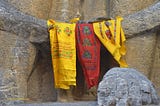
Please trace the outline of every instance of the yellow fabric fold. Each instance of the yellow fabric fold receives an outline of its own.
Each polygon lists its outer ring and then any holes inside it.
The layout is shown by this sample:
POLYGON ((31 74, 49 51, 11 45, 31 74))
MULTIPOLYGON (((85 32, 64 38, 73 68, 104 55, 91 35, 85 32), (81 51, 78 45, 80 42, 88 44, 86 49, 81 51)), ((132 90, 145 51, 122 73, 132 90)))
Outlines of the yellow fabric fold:
POLYGON ((116 20, 111 20, 99 22, 93 23, 94 31, 96 35, 102 43, 106 48, 113 56, 116 61, 120 64, 120 67, 128 67, 127 63, 122 58, 126 53, 125 43, 126 39, 121 25, 121 21, 124 19, 121 17, 117 17, 116 20), (109 34, 112 36, 108 37, 106 34, 107 31, 111 33, 109 34))
MULTIPOLYGON (((70 87, 70 85, 76 86, 76 53, 75 36, 75 23, 70 23, 57 22, 53 20, 48 20, 47 22, 49 29, 50 27, 49 34, 50 32, 50 37, 51 53, 53 66, 54 74, 55 88, 69 89, 70 87)), ((73 21, 75 22, 75 20, 73 21)))

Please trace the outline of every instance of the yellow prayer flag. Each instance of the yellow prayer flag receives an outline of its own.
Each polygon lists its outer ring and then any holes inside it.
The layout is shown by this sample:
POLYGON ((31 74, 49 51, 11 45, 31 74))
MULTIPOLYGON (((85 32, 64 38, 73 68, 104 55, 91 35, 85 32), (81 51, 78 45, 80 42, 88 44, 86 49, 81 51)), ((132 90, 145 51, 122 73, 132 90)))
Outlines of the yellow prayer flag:
POLYGON ((102 43, 106 48, 112 55, 116 61, 120 64, 120 67, 128 67, 128 66, 124 60, 123 61, 122 56, 126 54, 126 50, 125 45, 124 43, 126 39, 125 40, 125 36, 121 25, 121 21, 124 19, 121 17, 117 17, 116 20, 111 20, 99 22, 93 23, 94 31, 96 35, 102 43), (108 36, 107 34, 108 32, 108 36))
POLYGON ((54 72, 55 88, 69 89, 70 87, 70 85, 76 85, 76 53, 75 36, 75 23, 69 24, 71 23, 56 22, 53 20, 48 20, 47 24, 49 25, 47 26, 51 26, 53 27, 49 30, 50 36, 51 51, 53 67, 54 72))

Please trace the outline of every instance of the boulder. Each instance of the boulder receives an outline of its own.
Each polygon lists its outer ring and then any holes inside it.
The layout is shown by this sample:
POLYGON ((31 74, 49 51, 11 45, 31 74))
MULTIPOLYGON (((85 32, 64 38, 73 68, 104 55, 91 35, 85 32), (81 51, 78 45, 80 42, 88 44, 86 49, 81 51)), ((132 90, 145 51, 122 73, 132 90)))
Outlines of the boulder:
POLYGON ((131 68, 112 68, 105 74, 102 80, 99 84, 98 89, 98 105, 101 106, 139 106, 153 104, 158 105, 159 103, 159 99, 155 89, 154 90, 154 86, 150 80, 149 80, 142 74, 136 70, 131 68))

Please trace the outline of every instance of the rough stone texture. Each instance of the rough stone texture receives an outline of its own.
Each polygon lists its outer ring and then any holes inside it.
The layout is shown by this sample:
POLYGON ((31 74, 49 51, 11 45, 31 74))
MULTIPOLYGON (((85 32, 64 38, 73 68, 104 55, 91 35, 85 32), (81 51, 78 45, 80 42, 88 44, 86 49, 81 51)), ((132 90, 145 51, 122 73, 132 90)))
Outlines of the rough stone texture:
POLYGON ((117 14, 118 15, 124 16, 123 26, 124 28, 128 28, 129 29, 125 29, 125 31, 128 37, 126 44, 127 46, 127 51, 126 60, 130 67, 138 69, 140 71, 153 81, 156 86, 157 90, 160 88, 159 81, 159 75, 160 75, 158 70, 160 62, 159 60, 158 53, 159 53, 158 48, 159 43, 157 37, 158 36, 156 32, 146 31, 148 32, 143 33, 143 29, 149 29, 146 27, 151 27, 153 22, 153 21, 157 23, 160 18, 158 20, 154 18, 151 21, 150 19, 153 15, 156 16, 155 11, 157 11, 157 9, 160 13, 160 7, 156 8, 156 5, 154 8, 154 12, 149 12, 150 8, 146 9, 143 8, 145 8, 152 4, 153 6, 155 1, 156 4, 156 0, 113 0, 112 3, 113 4, 114 4, 111 9, 112 15, 114 18, 117 14), (139 33, 139 36, 135 36, 136 33, 133 32, 139 32, 140 29, 142 33, 139 33), (151 15, 146 15, 146 13, 148 13, 151 15), (142 16, 145 16, 143 19, 142 16), (126 23, 128 24, 124 24, 124 23, 126 23), (135 13, 133 14, 130 13, 135 13), (154 61, 154 66, 153 64, 154 61))
POLYGON ((51 6, 53 0, 45 0, 45 3, 44 0, 3 0, 6 1, 21 11, 25 13, 33 16, 39 18, 44 19, 48 19, 50 10, 52 6, 52 4, 51 6))
POLYGON ((17 36, 13 34, 2 31, 0 31, 0 40, 1 38, 0 45, 0 54, 1 56, 0 61, 0 65, 1 71, 0 69, 1 75, 0 73, 1 78, 0 82, 2 82, 0 86, 1 100, 5 100, 7 99, 12 101, 13 100, 18 100, 18 98, 25 99, 27 98, 27 77, 31 71, 33 66, 32 66, 35 59, 35 51, 36 53, 34 46, 20 37, 17 36))
MULTIPOLYGON (((140 33, 140 32, 142 33, 147 30, 150 30, 152 26, 153 29, 155 27, 154 23, 155 21, 158 26, 160 24, 159 21, 160 23, 160 18, 155 18, 152 16, 156 16, 160 14, 160 6, 157 5, 160 5, 160 2, 159 2, 155 4, 154 4, 148 8, 145 9, 137 12, 135 11, 136 13, 129 15, 124 17, 123 26, 125 32, 128 37, 132 37, 136 34, 140 33), (153 10, 152 12, 149 10, 153 10), (158 13, 155 12, 157 11, 158 13), (126 23, 128 24, 125 24, 126 23)), ((119 8, 121 11, 121 9, 124 10, 126 9, 125 7, 123 8, 119 8)), ((140 3, 139 1, 139 5, 143 4, 143 2, 140 3)), ((129 8, 126 10, 128 10, 129 13, 129 8)), ((131 13, 133 12, 132 10, 131 13)), ((133 0, 129 0, 131 1, 133 0)))
MULTIPOLYGON (((40 36, 43 31, 44 31, 46 36, 47 35, 49 34, 48 33, 46 27, 46 21, 39 20, 39 22, 33 17, 28 15, 28 18, 24 18, 25 14, 18 11, 16 11, 16 9, 10 5, 6 4, 6 2, 2 1, 0 1, 1 8, 6 9, 6 12, 1 11, 0 14, 5 14, 9 20, 6 20, 7 25, 9 29, 13 31, 12 33, 7 33, 6 30, 2 31, 0 31, 0 55, 3 55, 0 59, 0 67, 4 68, 4 70, 10 70, 14 72, 14 75, 13 74, 12 77, 15 76, 14 77, 13 81, 15 81, 16 87, 10 84, 10 88, 14 87, 15 91, 9 91, 7 90, 9 89, 4 87, 8 84, 7 83, 3 84, 4 88, 2 87, 4 90, 0 91, 6 95, 12 95, 10 96, 3 96, 2 94, 3 102, 3 103, 8 105, 9 104, 21 103, 21 101, 55 101, 56 99, 56 92, 53 85, 53 76, 50 56, 50 52, 47 50, 50 50, 48 42, 47 41, 49 40, 47 36, 46 37, 48 40, 46 41, 47 43, 43 42, 43 45, 34 45, 34 46, 29 42, 33 37, 28 38, 31 35, 40 36), (39 25, 33 25, 33 23, 37 23, 35 22, 42 23, 45 27, 45 31, 43 29, 35 33, 35 29, 39 27, 39 25), (19 18, 17 14, 15 17, 11 17, 14 15, 12 13, 8 14, 9 11, 15 12, 23 17, 19 18), (10 20, 18 21, 17 25, 14 22, 8 21, 10 20), (30 21, 30 25, 25 25, 30 21), (41 54, 41 56, 40 56, 36 54, 41 54), (37 68, 37 64, 39 65, 37 68), (39 58, 39 60, 36 59, 39 58)), ((0 26, 4 27, 3 23, 4 21, 0 19, 0 26)), ((4 80, 6 79, 3 76, 4 80)), ((8 76, 10 78, 11 76, 8 76)), ((39 43, 38 39, 37 40, 39 43)))
MULTIPOLYGON (((4 51, 0 49, 1 56, 8 57, 14 55, 12 61, 17 61, 21 60, 14 65, 18 68, 19 73, 20 72, 26 73, 22 75, 17 74, 16 78, 18 89, 18 96, 23 98, 27 96, 29 99, 37 101, 52 101, 56 100, 56 90, 52 87, 53 83, 51 66, 51 62, 50 58, 48 33, 46 24, 46 20, 42 20, 44 19, 53 18, 57 20, 69 20, 69 19, 79 15, 86 20, 93 17, 105 16, 105 1, 101 0, 95 1, 97 0, 78 0, 74 1, 70 0, 26 0, 28 1, 20 0, 0 0, 0 30, 2 30, 2 35, 7 32, 7 34, 14 35, 15 37, 12 36, 7 38, 2 38, 0 48, 5 48, 4 51), (5 47, 4 45, 9 45, 13 46, 14 54, 5 55, 4 52, 8 54, 10 49, 5 47), (27 67, 21 67, 25 64, 29 64, 27 67), (14 45, 14 41, 18 42, 16 46, 14 45), (30 52, 28 49, 24 50, 25 47, 29 47, 30 52), (26 57, 26 53, 30 56, 30 58, 26 57), (7 41, 9 43, 3 43, 3 41, 7 41), (7 4, 5 1, 10 2, 7 4), (16 8, 12 7, 13 4, 16 8), (25 58, 22 59, 23 55, 25 58), (32 42, 32 44, 28 42, 32 42)), ((150 30, 160 25, 160 1, 158 3, 146 9, 134 14, 124 17, 123 26, 128 38, 134 37, 134 34, 138 34, 147 30, 150 30)), ((102 63, 107 63, 105 64, 101 64, 102 70, 102 76, 105 72, 106 68, 108 69, 114 66, 118 66, 117 65, 112 58, 111 64, 107 57, 102 59, 102 63), (104 62, 106 58, 107 62, 104 62)), ((151 59, 150 61, 152 48, 147 49, 148 44, 144 44, 145 51, 149 50, 145 56, 149 56, 146 60, 150 60, 143 63, 143 66, 147 65, 148 69, 150 67, 151 59)), ((9 62, 9 58, 0 58, 0 66, 3 66, 5 71, 13 69, 5 67, 9 62)), ((140 41, 146 41, 150 40, 154 41, 156 37, 150 38, 151 37, 146 37, 143 39, 146 34, 143 35, 140 41)), ((152 2, 147 0, 147 4, 143 8, 147 6, 152 2)), ((149 42, 151 48, 154 44, 154 42, 149 42)), ((132 60, 128 60, 130 61, 129 65, 134 66, 136 65, 131 63, 132 60)), ((144 1, 140 1, 139 5, 145 3, 144 1)), ((122 6, 121 9, 127 10, 122 6)), ((147 68, 138 66, 138 68, 147 68)), ((120 4, 115 4, 116 7, 120 4)), ((79 79, 83 77, 80 75, 79 79)), ((81 88, 85 91, 87 89, 81 88)), ((83 82, 80 83, 84 86, 83 82)), ((129 58, 131 59, 132 54, 129 58)), ((81 91, 79 90, 74 93, 81 91)), ((132 13, 133 12, 127 12, 128 13, 132 13)), ((133 38, 132 40, 137 40, 133 38)), ((148 75, 148 70, 146 72, 148 75)), ((137 52, 133 52, 136 54, 137 52)), ((64 92, 67 93, 68 91, 64 92)))
POLYGON ((98 90, 98 105, 101 106, 142 106, 142 104, 144 105, 153 104, 158 105, 159 103, 159 99, 155 89, 154 88, 153 84, 143 75, 141 73, 134 69, 128 68, 112 68, 104 75, 103 80, 99 83, 98 90))
POLYGON ((49 18, 52 18, 56 20, 67 21, 75 17, 77 17, 78 13, 80 16, 79 12, 80 0, 72 1, 74 0, 52 0, 52 7, 50 11, 49 18))
POLYGON ((19 11, 15 8, 8 4, 8 3, 1 0, 0 3, 0 30, 1 30, 5 31, 10 32, 17 35, 17 36, 25 38, 27 40, 28 38, 31 41, 36 38, 37 40, 36 39, 35 43, 38 42, 40 43, 49 41, 48 37, 48 33, 47 29, 46 22, 45 20, 38 19, 32 16, 28 15, 25 14, 19 11), (29 36, 33 36, 31 37, 29 38, 29 36))
POLYGON ((127 53, 125 57, 127 62, 129 66, 130 67, 138 69, 140 71, 148 77, 149 77, 153 62, 153 57, 154 49, 156 41, 156 34, 154 33, 147 33, 145 34, 140 35, 142 36, 137 36, 129 39, 128 38, 126 43, 127 49, 127 53))
POLYGON ((111 17, 122 16, 124 16, 135 13, 136 12, 148 7, 148 6, 153 4, 153 2, 157 1, 155 0, 133 0, 135 1, 131 0, 111 0, 111 14, 112 12, 111 17))
POLYGON ((156 39, 156 43, 154 52, 153 63, 153 67, 151 69, 150 73, 150 77, 151 81, 155 84, 156 89, 160 96, 160 75, 159 77, 160 73, 160 69, 159 71, 160 67, 160 32, 158 31, 156 39))
POLYGON ((0 104, 4 104, 3 103, 5 99, 7 103, 6 97, 7 98, 17 98, 18 96, 18 91, 19 93, 18 89, 19 91, 16 81, 17 78, 16 78, 14 70, 0 68, 0 104))
POLYGON ((92 19, 94 17, 102 17, 106 16, 106 0, 84 0, 81 5, 82 5, 81 13, 82 15, 82 19, 87 20, 92 19))
POLYGON ((37 57, 35 65, 33 70, 32 71, 32 72, 28 78, 28 86, 27 84, 28 88, 27 92, 28 94, 28 98, 30 98, 30 102, 36 101, 43 102, 51 102, 51 101, 53 102, 57 100, 56 90, 55 90, 54 86, 52 66, 51 63, 50 55, 47 56, 50 57, 50 58, 47 58, 43 56, 42 55, 40 52, 37 54, 37 57))
MULTIPOLYGON (((38 43, 47 42, 48 40, 48 33, 46 29, 47 29, 46 22, 45 20, 38 19, 34 17, 27 15, 19 11, 18 11, 14 8, 13 8, 9 5, 3 1, 0 1, 1 2, 0 5, 0 29, 6 31, 19 35, 19 33, 25 32, 26 37, 28 37, 28 35, 32 35, 30 37, 30 41, 34 43, 38 43), (11 23, 13 24, 10 24, 11 23), (20 30, 17 30, 18 29, 20 30)), ((149 8, 129 16, 124 17, 123 26, 125 32, 128 38, 129 37, 130 37, 141 32, 152 29, 158 26, 159 26, 160 22, 159 13, 160 15, 160 2, 158 2, 158 3, 150 7, 149 8), (144 19, 147 17, 147 20, 144 19), (140 27, 143 26, 145 27, 140 27), (129 24, 130 23, 132 24, 129 24)))
POLYGON ((52 103, 41 103, 27 104, 13 105, 14 106, 97 106, 97 102, 95 101, 82 102, 78 102, 77 100, 77 102, 63 103, 58 102, 52 103))
POLYGON ((80 17, 80 19, 84 20, 88 20, 94 17, 98 17, 96 16, 102 17, 106 16, 106 1, 104 0, 78 0, 74 1, 68 0, 53 0, 52 3, 52 7, 50 13, 49 18, 52 18, 56 20, 60 20, 64 21, 69 20, 75 17, 80 17))

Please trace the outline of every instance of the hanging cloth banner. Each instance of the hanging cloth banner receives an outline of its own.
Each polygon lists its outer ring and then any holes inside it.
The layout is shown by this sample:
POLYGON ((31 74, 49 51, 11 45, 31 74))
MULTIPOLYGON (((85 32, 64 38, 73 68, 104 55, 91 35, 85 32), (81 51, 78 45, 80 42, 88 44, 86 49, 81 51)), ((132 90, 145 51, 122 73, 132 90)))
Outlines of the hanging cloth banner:
POLYGON ((98 83, 99 74, 100 68, 100 43, 93 30, 93 25, 91 24, 77 24, 76 27, 76 38, 77 44, 76 42, 77 50, 78 59, 82 67, 82 68, 85 78, 88 88, 90 88, 97 85, 98 83))
POLYGON ((128 67, 128 66, 124 60, 122 58, 126 53, 126 49, 124 43, 126 40, 121 24, 121 21, 124 19, 120 17, 117 17, 116 20, 111 20, 99 22, 93 23, 93 25, 95 33, 101 42, 112 55, 116 61, 120 64, 120 67, 128 67))
POLYGON ((55 88, 69 89, 71 84, 72 85, 75 86, 76 84, 76 53, 75 36, 75 23, 69 24, 71 23, 56 22, 53 20, 48 20, 48 22, 47 22, 49 27, 52 26, 52 27, 49 31, 50 35, 50 39, 51 49, 52 60, 54 72, 55 88))

